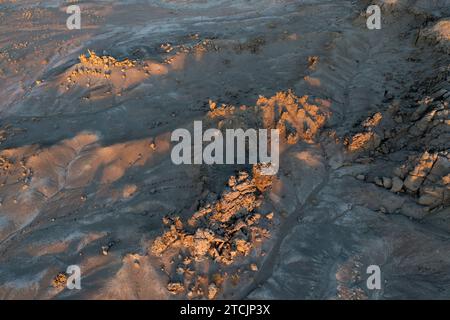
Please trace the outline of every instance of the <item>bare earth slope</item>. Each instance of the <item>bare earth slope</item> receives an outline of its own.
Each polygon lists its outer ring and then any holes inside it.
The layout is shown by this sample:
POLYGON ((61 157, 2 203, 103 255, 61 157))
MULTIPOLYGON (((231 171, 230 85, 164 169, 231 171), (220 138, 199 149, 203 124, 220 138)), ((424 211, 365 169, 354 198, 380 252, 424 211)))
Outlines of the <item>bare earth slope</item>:
POLYGON ((375 0, 382 8, 382 30, 367 30, 365 11, 369 1, 327 0, 103 1, 82 1, 82 30, 67 30, 64 1, 0 1, 0 298, 197 299, 249 298, 338 299, 448 298, 450 294, 450 117, 450 1, 375 0), (258 166, 230 165, 174 165, 170 158, 170 133, 177 128, 192 129, 194 119, 216 128, 279 128, 282 133, 280 172, 270 180, 260 176, 258 166), (64 289, 66 266, 76 264, 82 269, 82 290, 64 289), (379 265, 382 272, 382 290, 367 290, 367 266, 379 265))

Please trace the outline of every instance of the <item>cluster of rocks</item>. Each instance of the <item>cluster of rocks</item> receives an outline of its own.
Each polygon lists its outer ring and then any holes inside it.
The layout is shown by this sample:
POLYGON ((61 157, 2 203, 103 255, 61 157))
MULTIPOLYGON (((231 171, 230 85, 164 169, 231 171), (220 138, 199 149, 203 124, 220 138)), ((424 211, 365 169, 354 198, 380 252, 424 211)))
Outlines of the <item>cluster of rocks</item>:
POLYGON ((98 56, 93 50, 88 50, 89 56, 85 55, 80 55, 79 58, 80 62, 84 65, 88 65, 100 67, 104 69, 109 69, 113 67, 122 67, 120 68, 129 67, 134 67, 137 63, 128 59, 125 59, 121 61, 116 60, 114 57, 103 55, 105 56, 98 56))
POLYGON ((431 75, 418 81, 398 100, 393 99, 386 111, 377 113, 362 123, 364 131, 354 135, 347 143, 348 151, 359 156, 369 153, 370 157, 369 162, 376 162, 381 159, 389 159, 392 154, 392 159, 404 158, 400 165, 388 162, 385 167, 391 166, 390 175, 385 174, 368 179, 365 175, 357 175, 358 180, 366 180, 395 193, 403 193, 410 196, 417 203, 432 209, 440 207, 447 207, 450 203, 450 113, 449 109, 450 99, 450 65, 442 65, 437 67, 431 75))
POLYGON ((240 42, 234 45, 233 48, 236 53, 241 53, 247 51, 253 54, 255 54, 259 53, 262 48, 266 43, 266 40, 262 37, 258 37, 254 38, 251 38, 244 42, 240 42))
POLYGON ((210 110, 207 117, 218 122, 217 126, 220 128, 233 128, 237 127, 244 128, 248 127, 252 128, 279 129, 281 142, 293 145, 300 141, 311 142, 317 136, 327 120, 330 116, 329 110, 318 105, 309 102, 309 98, 307 95, 299 97, 291 90, 278 92, 273 96, 269 98, 262 96, 257 100, 256 105, 251 107, 243 105, 238 108, 232 105, 224 104, 218 105, 216 102, 210 101, 210 110))
POLYGON ((362 124, 364 131, 356 134, 352 137, 346 137, 344 140, 344 145, 346 145, 349 151, 352 152, 369 151, 374 149, 378 147, 381 142, 381 138, 379 134, 374 130, 379 124, 383 118, 382 113, 378 112, 365 120, 362 124))
POLYGON ((324 108, 319 107, 318 105, 309 103, 309 98, 307 95, 300 97, 296 96, 293 91, 289 90, 283 92, 279 92, 274 96, 270 98, 260 97, 257 102, 256 106, 262 115, 263 123, 264 128, 274 128, 280 130, 280 137, 286 140, 288 144, 295 144, 301 140, 308 142, 312 141, 316 136, 324 125, 326 121, 330 116, 330 112, 324 108))
POLYGON ((192 42, 178 45, 170 44, 172 43, 164 43, 160 45, 160 50, 166 54, 173 53, 176 55, 184 53, 208 52, 213 51, 219 51, 220 49, 217 43, 214 39, 207 38, 201 39, 199 34, 193 34, 186 37, 187 42, 192 42))
POLYGON ((76 67, 66 78, 66 82, 70 85, 75 83, 77 78, 84 75, 87 76, 93 76, 102 78, 106 79, 110 79, 113 72, 118 70, 122 73, 122 77, 125 77, 126 70, 132 68, 136 66, 136 61, 125 59, 121 61, 116 60, 114 57, 104 55, 99 57, 93 50, 88 50, 88 55, 83 54, 79 56, 80 63, 76 67))
MULTIPOLYGON (((26 132, 26 129, 20 128, 12 125, 12 124, 7 123, 1 126, 0 127, 0 145, 4 143, 9 139, 14 137, 19 134, 26 132)), ((35 121, 34 117, 33 119, 32 117, 33 121, 35 121)))
MULTIPOLYGON (((226 266, 234 263, 237 257, 249 255, 251 251, 266 238, 270 236, 268 228, 273 218, 273 213, 263 214, 256 212, 263 202, 263 193, 271 186, 273 177, 261 175, 262 164, 253 166, 252 176, 242 171, 235 176, 230 177, 226 189, 218 200, 207 204, 201 208, 188 219, 187 223, 183 223, 179 217, 164 217, 163 222, 169 229, 161 236, 156 238, 151 247, 152 254, 159 256, 166 254, 179 254, 184 257, 181 264, 176 270, 177 275, 184 275, 183 283, 179 281, 169 283, 168 290, 176 295, 185 291, 185 282, 191 282, 189 298, 201 296, 205 289, 200 290, 201 285, 195 284, 203 280, 190 268, 194 262, 210 260, 226 266)), ((208 286, 208 297, 216 296, 219 285, 216 281, 208 286)))
POLYGON ((150 77, 153 73, 157 73, 164 69, 162 64, 138 60, 131 60, 127 58, 120 60, 108 55, 99 56, 93 50, 88 50, 88 54, 83 54, 79 56, 79 62, 65 74, 60 86, 65 86, 66 91, 78 86, 92 88, 105 85, 107 94, 115 94, 120 97, 122 93, 120 86, 124 86, 128 81, 132 83, 139 79, 144 79, 150 77))
POLYGON ((385 188, 395 193, 400 192, 405 192, 415 197, 417 203, 432 208, 440 206, 446 206, 450 205, 450 155, 448 152, 430 153, 426 151, 419 156, 411 156, 406 163, 394 169, 393 173, 394 177, 374 177, 374 183, 379 186, 385 188))
MULTIPOLYGON (((4 155, 0 155, 0 176, 8 176, 10 180, 14 180, 14 181, 22 183, 22 189, 26 189, 28 187, 33 175, 33 171, 26 164, 25 159, 15 160, 4 155)), ((2 182, 2 186, 6 183, 2 182)))
MULTIPOLYGON (((208 296, 215 297, 221 286, 218 280, 209 282, 192 270, 192 264, 210 260, 219 265, 232 267, 239 257, 248 256, 257 245, 270 236, 269 229, 274 216, 273 212, 260 213, 259 209, 263 201, 263 194, 272 184, 273 176, 261 175, 262 164, 253 166, 252 174, 242 172, 229 178, 226 189, 218 200, 207 202, 185 222, 178 217, 166 217, 163 222, 169 228, 163 235, 156 238, 151 247, 152 254, 163 257, 179 255, 180 265, 175 272, 177 276, 169 275, 172 279, 167 288, 172 294, 181 294, 187 292, 189 298, 208 296)), ((227 104, 219 104, 213 101, 208 102, 210 108, 206 119, 222 130, 229 128, 254 128, 279 129, 281 142, 292 145, 300 141, 310 142, 314 140, 330 115, 328 109, 308 102, 309 96, 298 97, 290 90, 281 92, 269 98, 260 96, 255 106, 235 106, 227 104)), ((254 263, 250 263, 248 270, 256 272, 259 267, 254 263)))
POLYGON ((5 157, 1 156, 0 159, 0 168, 3 173, 7 173, 11 171, 10 170, 12 166, 13 165, 11 161, 5 157))
POLYGON ((193 214, 187 222, 187 227, 179 217, 171 218, 167 217, 162 220, 169 228, 163 235, 155 239, 151 249, 153 254, 160 255, 170 248, 185 248, 195 260, 201 260, 208 256, 218 262, 226 264, 231 264, 237 255, 247 255, 255 242, 259 242, 270 233, 258 225, 263 215, 255 212, 262 202, 261 192, 265 191, 271 184, 270 176, 259 176, 260 165, 254 165, 254 177, 250 178, 248 173, 241 172, 236 176, 230 177, 227 189, 218 201, 208 204, 193 214))
POLYGON ((55 288, 61 289, 66 287, 68 276, 65 272, 59 272, 52 280, 52 286, 55 288))
POLYGON ((450 54, 450 18, 446 18, 438 21, 433 25, 429 27, 422 31, 422 39, 423 39, 435 48, 440 50, 447 54, 450 54))

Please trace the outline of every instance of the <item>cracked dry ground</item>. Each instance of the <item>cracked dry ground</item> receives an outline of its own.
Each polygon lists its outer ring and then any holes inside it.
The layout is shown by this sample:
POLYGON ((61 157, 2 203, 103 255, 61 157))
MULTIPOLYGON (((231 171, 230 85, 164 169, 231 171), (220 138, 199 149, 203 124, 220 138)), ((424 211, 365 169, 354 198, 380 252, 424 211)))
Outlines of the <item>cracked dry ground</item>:
POLYGON ((383 30, 370 32, 365 26, 366 1, 146 1, 85 2, 85 28, 75 34, 62 29, 66 16, 56 5, 34 5, 33 1, 0 1, 2 28, 0 32, 0 183, 0 298, 197 299, 247 298, 336 299, 446 298, 450 296, 450 157, 449 148, 450 58, 450 4, 432 1, 374 1, 382 6, 383 30), (194 119, 214 128, 276 128, 281 130, 280 171, 270 179, 260 175, 261 166, 229 165, 173 165, 170 159, 170 133, 177 128, 192 128, 194 119), (64 289, 66 267, 75 264, 82 268, 82 291, 64 289), (379 264, 382 272, 382 290, 369 291, 366 287, 366 267, 379 264))

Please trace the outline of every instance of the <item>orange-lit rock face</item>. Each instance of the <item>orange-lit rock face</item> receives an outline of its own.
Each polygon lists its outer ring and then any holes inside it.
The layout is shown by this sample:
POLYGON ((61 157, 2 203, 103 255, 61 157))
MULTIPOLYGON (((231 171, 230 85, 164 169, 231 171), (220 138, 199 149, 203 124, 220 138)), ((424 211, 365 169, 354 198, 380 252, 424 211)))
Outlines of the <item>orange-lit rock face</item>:
MULTIPOLYGON (((65 85, 65 90, 69 90, 80 86, 90 88, 88 87, 108 86, 110 94, 121 95, 123 91, 142 82, 146 79, 152 76, 158 76, 166 74, 170 71, 167 64, 163 64, 150 61, 133 61, 126 59, 119 61, 110 56, 99 56, 93 51, 88 50, 88 54, 80 55, 79 59, 80 63, 74 66, 72 71, 66 77, 65 85)), ((183 64, 175 64, 176 69, 180 69, 183 64)), ((91 95, 89 99, 97 99, 96 95, 91 95)))
POLYGON ((276 128, 280 130, 281 136, 285 138, 289 144, 294 144, 300 140, 309 142, 313 140, 315 136, 319 133, 319 129, 324 125, 329 114, 315 105, 308 103, 308 96, 297 97, 292 91, 280 92, 272 98, 268 99, 264 97, 260 97, 256 105, 261 111, 265 128, 276 128))
MULTIPOLYGON (((191 216, 186 225, 177 217, 175 219, 165 218, 165 222, 169 228, 163 235, 156 238, 151 247, 151 254, 173 257, 178 252, 184 255, 183 261, 189 261, 184 266, 188 267, 192 261, 221 264, 229 266, 235 264, 235 260, 249 255, 253 249, 261 245, 261 242, 269 237, 269 230, 262 226, 268 226, 273 218, 273 213, 265 218, 257 211, 262 202, 262 193, 271 187, 273 177, 261 176, 259 166, 254 166, 252 179, 247 172, 240 172, 238 176, 231 176, 228 182, 228 187, 219 200, 207 204, 191 216)), ((187 295, 206 296, 211 299, 215 297, 220 290, 220 285, 212 282, 206 294, 190 291, 187 295)), ((169 286, 169 291, 175 294, 183 294, 186 289, 181 283, 174 283, 169 286)), ((181 267, 180 273, 184 276, 184 281, 190 282, 196 271, 187 271, 181 267)))
POLYGON ((235 106, 223 104, 219 106, 216 102, 210 101, 210 110, 207 116, 214 121, 218 121, 219 127, 241 126, 245 128, 250 128, 257 127, 268 129, 278 129, 283 142, 290 144, 294 144, 301 140, 308 142, 312 142, 319 133, 329 116, 329 105, 323 100, 318 100, 318 105, 310 104, 308 96, 298 97, 292 90, 280 92, 269 98, 260 96, 255 106, 242 106, 238 108, 235 106))
POLYGON ((231 176, 228 183, 229 190, 225 191, 219 200, 208 204, 193 214, 187 222, 187 230, 196 230, 193 234, 186 233, 184 225, 179 218, 167 222, 170 228, 163 236, 157 238, 153 244, 151 250, 153 254, 160 255, 172 247, 189 249, 193 258, 200 260, 209 257, 218 262, 229 264, 233 263, 233 258, 239 253, 244 255, 248 254, 251 247, 268 235, 268 231, 256 226, 262 216, 255 211, 261 204, 262 200, 259 195, 271 186, 272 177, 259 175, 258 166, 254 166, 254 175, 252 180, 246 172, 241 172, 238 177, 231 176), (244 227, 249 233, 247 239, 235 239, 236 234, 244 227))
POLYGON ((434 24, 424 30, 423 36, 427 41, 431 41, 438 48, 449 54, 450 50, 450 20, 448 17, 438 21, 434 24))

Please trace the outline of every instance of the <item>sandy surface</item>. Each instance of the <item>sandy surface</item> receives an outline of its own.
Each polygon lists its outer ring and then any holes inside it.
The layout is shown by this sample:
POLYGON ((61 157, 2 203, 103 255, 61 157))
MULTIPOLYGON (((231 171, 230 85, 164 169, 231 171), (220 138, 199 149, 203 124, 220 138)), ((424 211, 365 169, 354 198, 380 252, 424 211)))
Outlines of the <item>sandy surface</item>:
POLYGON ((236 298, 339 299, 450 298, 450 1, 400 0, 371 1, 382 5, 383 30, 367 30, 365 14, 369 1, 327 0, 216 0, 78 1, 82 9, 82 30, 66 30, 65 1, 0 0, 0 298, 69 299, 213 299, 236 298), (195 119, 217 128, 282 128, 283 134, 280 172, 267 183, 259 180, 254 167, 233 165, 174 165, 170 158, 170 133, 178 128, 192 128, 195 119), (69 265, 81 266, 82 290, 67 290, 57 282, 69 265), (379 264, 382 274, 382 290, 367 290, 367 266, 379 264), (205 215, 203 209, 217 208, 205 215))

